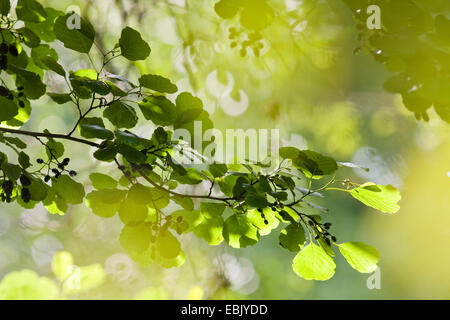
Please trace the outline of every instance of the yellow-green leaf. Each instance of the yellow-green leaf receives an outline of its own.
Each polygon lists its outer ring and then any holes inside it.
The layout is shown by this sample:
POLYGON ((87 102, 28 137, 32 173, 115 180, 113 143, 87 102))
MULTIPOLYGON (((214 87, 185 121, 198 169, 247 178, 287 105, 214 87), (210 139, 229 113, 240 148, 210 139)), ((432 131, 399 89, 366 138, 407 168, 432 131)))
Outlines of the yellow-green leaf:
POLYGON ((373 247, 360 242, 346 242, 338 245, 340 251, 351 267, 362 273, 370 273, 374 272, 377 268, 377 264, 379 259, 379 254, 377 250, 373 247))
POLYGON ((311 243, 304 247, 296 256, 293 261, 293 269, 296 274, 303 278, 307 280, 318 280, 322 281, 330 279, 334 275, 336 266, 332 258, 319 246, 311 242, 311 243))
POLYGON ((401 194, 396 188, 391 185, 376 185, 373 183, 367 183, 351 190, 350 193, 354 198, 360 201, 366 205, 376 209, 384 213, 388 213, 392 214, 397 212, 400 208, 398 202, 401 198, 401 194))

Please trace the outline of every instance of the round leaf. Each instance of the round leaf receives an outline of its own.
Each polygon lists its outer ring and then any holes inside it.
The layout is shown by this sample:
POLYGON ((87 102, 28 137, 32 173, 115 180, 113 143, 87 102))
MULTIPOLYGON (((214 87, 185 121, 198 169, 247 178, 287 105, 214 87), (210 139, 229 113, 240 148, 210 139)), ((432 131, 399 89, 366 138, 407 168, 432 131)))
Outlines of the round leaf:
POLYGON ((379 259, 379 254, 377 250, 373 247, 363 243, 359 242, 346 242, 338 245, 340 251, 351 267, 362 273, 370 273, 374 272, 377 268, 377 264, 379 259))
POLYGON ((302 226, 298 223, 292 223, 283 230, 281 232, 279 236, 280 245, 284 248, 292 252, 298 252, 299 250, 304 244, 306 240, 305 235, 305 231, 302 226))
POLYGON ((0 122, 10 120, 14 118, 18 113, 18 107, 13 101, 6 98, 2 96, 0 96, 0 122))
POLYGON ((164 77, 158 75, 146 74, 147 75, 142 75, 139 80, 140 85, 146 88, 163 93, 174 93, 178 90, 177 86, 173 84, 170 80, 164 77))
POLYGON ((121 36, 119 40, 119 44, 121 49, 121 54, 126 58, 131 61, 144 60, 150 55, 151 50, 148 44, 142 38, 139 32, 129 27, 127 27, 122 30, 121 36))
POLYGON ((366 205, 376 209, 382 212, 392 214, 397 212, 400 208, 398 202, 401 198, 400 192, 396 188, 391 185, 376 185, 372 183, 367 183, 351 190, 350 193, 354 198, 360 201, 366 205))
POLYGON ((133 108, 128 105, 124 103, 119 101, 115 101, 108 107, 104 110, 103 115, 106 118, 114 125, 118 128, 133 128, 137 123, 138 119, 136 113, 133 108))
POLYGON ((70 177, 66 175, 63 175, 59 177, 52 179, 52 185, 54 189, 58 195, 69 203, 73 204, 77 204, 82 203, 85 193, 83 185, 75 181, 70 177))
POLYGON ((332 258, 319 246, 311 242, 300 251, 296 256, 293 261, 293 269, 296 274, 303 278, 307 280, 318 280, 322 281, 330 279, 334 275, 336 266, 332 258))
POLYGON ((95 36, 95 31, 92 25, 86 20, 81 17, 77 14, 72 12, 58 18, 55 23, 54 27, 54 31, 57 38, 59 40, 63 43, 65 47, 82 53, 89 53, 90 50, 94 42, 95 36))

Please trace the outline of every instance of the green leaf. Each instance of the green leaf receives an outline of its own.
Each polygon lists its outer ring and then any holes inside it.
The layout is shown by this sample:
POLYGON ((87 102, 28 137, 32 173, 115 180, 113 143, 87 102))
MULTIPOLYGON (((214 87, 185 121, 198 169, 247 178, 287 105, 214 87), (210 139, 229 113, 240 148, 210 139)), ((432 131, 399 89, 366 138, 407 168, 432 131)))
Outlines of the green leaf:
POLYGON ((17 180, 20 176, 22 172, 22 170, 20 166, 14 164, 8 163, 4 163, 2 166, 2 168, 4 172, 9 179, 13 181, 17 180))
POLYGON ((195 109, 203 109, 203 105, 202 101, 198 97, 194 97, 191 93, 187 92, 182 92, 177 96, 176 103, 177 112, 180 116, 184 111, 195 109))
POLYGON ((69 74, 69 78, 74 90, 80 97, 85 99, 90 98, 92 93, 96 93, 100 95, 106 95, 110 93, 111 89, 109 85, 105 82, 97 79, 97 74, 94 70, 90 69, 82 69, 75 72, 71 71, 69 74))
POLYGON ((110 81, 105 81, 106 84, 111 88, 111 92, 114 96, 123 97, 127 96, 127 93, 124 91, 119 87, 110 81))
MULTIPOLYGON (((200 216, 196 216, 194 233, 200 238, 205 240, 209 245, 218 245, 224 240, 223 233, 223 229, 224 221, 222 215, 225 209, 224 205, 220 203, 202 202, 200 206, 200 216)), ((192 219, 189 221, 192 226, 192 219)))
POLYGON ((259 231, 259 235, 266 235, 270 234, 273 229, 277 228, 279 224, 279 220, 275 217, 275 212, 269 208, 265 208, 261 213, 259 210, 253 209, 247 211, 247 216, 249 220, 259 231), (261 215, 264 214, 264 217, 261 215))
POLYGON ((56 141, 53 139, 49 139, 47 143, 46 144, 46 153, 49 158, 59 158, 62 156, 63 156, 65 150, 64 147, 63 143, 56 141))
POLYGON ((25 96, 29 99, 39 99, 43 95, 44 95, 46 91, 46 87, 43 83, 39 75, 27 70, 17 66, 13 65, 9 65, 10 70, 16 73, 16 82, 24 87, 24 91, 25 96))
POLYGON ((305 232, 303 228, 300 223, 292 223, 280 232, 279 239, 280 245, 284 248, 292 252, 298 252, 303 246, 306 241, 305 232))
POLYGON ((253 1, 247 1, 249 2, 244 2, 243 9, 240 16, 240 22, 242 26, 248 29, 255 30, 259 30, 263 29, 269 25, 272 21, 274 16, 274 12, 267 2, 253 1))
POLYGON ((22 168, 26 169, 31 166, 30 162, 30 158, 26 153, 22 152, 20 152, 18 157, 18 161, 22 168))
POLYGON ((373 247, 360 242, 346 242, 338 245, 340 251, 351 267, 355 269, 361 273, 370 273, 374 272, 377 268, 377 264, 379 259, 379 254, 377 250, 373 247))
POLYGON ((168 165, 172 168, 177 177, 181 177, 187 175, 188 171, 180 164, 173 160, 171 156, 167 156, 167 161, 168 165))
POLYGON ((186 184, 193 185, 201 183, 204 179, 200 174, 195 168, 185 168, 185 172, 186 173, 182 174, 174 170, 171 175, 171 179, 175 180, 182 184, 186 184))
MULTIPOLYGON (((7 162, 8 159, 6 154, 2 152, 0 152, 0 169, 2 165, 7 162)), ((1 133, 0 135, 0 142, 1 140, 1 133)))
POLYGON ((319 239, 318 237, 317 241, 322 249, 330 256, 333 257, 337 256, 336 255, 331 246, 332 245, 329 245, 325 239, 322 234, 319 234, 319 239))
POLYGON ((221 192, 225 194, 227 196, 233 196, 233 189, 239 177, 235 175, 230 175, 232 174, 225 176, 220 182, 219 180, 219 185, 221 192))
POLYGON ((64 69, 53 57, 49 56, 45 56, 40 58, 40 61, 45 65, 47 69, 51 70, 60 75, 63 77, 65 77, 65 71, 64 69))
POLYGON ((240 8, 241 4, 240 1, 236 0, 220 0, 215 4, 214 8, 217 14, 223 19, 229 19, 235 16, 240 8))
MULTIPOLYGON (((197 112, 199 109, 194 110, 193 108, 182 113, 181 117, 177 119, 173 125, 175 129, 186 129, 191 135, 190 141, 186 141, 192 146, 196 145, 195 144, 195 136, 196 134, 195 129, 195 125, 193 120, 197 121, 201 122, 203 133, 212 128, 213 128, 213 124, 210 118, 209 113, 203 110, 199 113, 197 112), (188 119, 184 118, 185 114, 186 115, 190 116, 199 114, 192 120, 192 118, 188 119), (179 119, 184 119, 189 122, 185 123, 181 123, 179 119), (191 111, 193 112, 191 115, 191 111)), ((202 142, 202 149, 206 148, 212 142, 207 140, 202 142)))
POLYGON ((260 191, 262 193, 273 193, 272 188, 269 183, 268 179, 264 176, 260 176, 259 179, 260 179, 255 185, 256 189, 260 191))
POLYGON ((121 49, 121 54, 126 58, 131 61, 144 60, 150 55, 151 50, 148 44, 142 38, 139 32, 129 27, 127 27, 122 30, 121 36, 119 40, 119 45, 121 49))
POLYGON ((65 94, 51 93, 47 93, 47 94, 52 100, 58 104, 64 104, 68 102, 72 101, 70 94, 65 94))
POLYGON ((58 195, 69 203, 73 204, 77 204, 82 203, 85 193, 83 185, 75 181, 70 177, 66 175, 63 175, 59 177, 52 179, 52 185, 54 189, 58 195))
POLYGON ((391 93, 406 93, 409 89, 409 85, 407 79, 408 75, 405 73, 399 73, 387 79, 383 86, 385 90, 391 93))
POLYGON ((125 225, 120 235, 120 243, 123 248, 133 257, 138 255, 143 252, 149 247, 152 234, 151 229, 143 223, 136 225, 125 225))
POLYGON ((133 198, 127 197, 120 205, 119 212, 119 216, 121 220, 124 224, 143 222, 147 218, 149 209, 145 204, 137 203, 133 198))
POLYGON ((162 96, 152 96, 145 97, 139 105, 141 110, 146 120, 151 120, 154 124, 164 126, 172 125, 174 123, 176 116, 176 112, 175 107, 171 101, 166 98, 162 96))
POLYGON ((147 75, 143 75, 139 78, 139 82, 141 86, 161 93, 173 93, 177 92, 178 89, 176 85, 174 84, 168 79, 164 77, 158 75, 146 74, 147 75))
POLYGON ((92 118, 85 118, 80 122, 79 127, 80 131, 80 135, 86 138, 94 138, 110 140, 114 139, 114 134, 109 130, 104 127, 103 119, 94 117, 92 118))
POLYGON ((119 209, 121 204, 121 200, 125 197, 126 193, 125 191, 112 189, 101 189, 103 190, 94 191, 90 193, 86 196, 86 203, 87 207, 91 208, 92 212, 97 215, 101 217, 108 218, 113 217, 117 213, 119 209))
POLYGON ((173 200, 173 201, 182 207, 186 210, 191 211, 194 209, 194 204, 192 199, 188 197, 183 197, 175 195, 170 198, 173 200))
POLYGON ((68 205, 66 201, 57 195, 53 188, 47 188, 47 194, 46 198, 42 201, 46 209, 52 214, 64 215, 65 213, 68 209, 68 205))
POLYGON ((42 60, 42 58, 46 57, 50 57, 50 58, 55 60, 55 62, 58 58, 58 55, 56 51, 47 44, 41 44, 41 45, 31 49, 31 58, 32 58, 35 65, 43 69, 48 69, 48 67, 46 66, 42 60))
POLYGON ((45 183, 40 180, 32 180, 31 185, 30 183, 29 189, 31 197, 31 200, 36 201, 43 201, 47 196, 49 188, 45 183))
POLYGON ((168 133, 161 127, 159 127, 153 132, 152 137, 152 141, 156 142, 158 144, 164 144, 168 142, 169 138, 168 133))
POLYGON ((203 105, 202 101, 198 98, 187 92, 183 92, 178 95, 176 101, 176 106, 177 118, 175 123, 175 127, 179 127, 183 125, 194 121, 198 119, 203 113, 203 105))
POLYGON ((64 47, 83 53, 89 53, 90 50, 94 42, 95 36, 95 31, 92 25, 86 20, 75 13, 69 13, 64 16, 57 18, 54 27, 54 31, 57 39, 64 43, 64 47))
MULTIPOLYGON (((22 35, 24 39, 24 42, 28 47, 33 48, 34 48, 40 45, 41 41, 41 40, 38 35, 30 29, 26 27, 24 27, 17 30, 22 34, 22 35)), ((1 6, 1 0, 0 2, 0 8, 1 6)), ((6 0, 4 1, 8 1, 9 2, 10 1, 6 0)), ((0 9, 1 11, 1 7, 0 9)))
POLYGON ((133 147, 126 144, 120 144, 119 147, 119 153, 128 161, 132 163, 141 163, 145 162, 147 158, 145 154, 138 150, 133 147))
MULTIPOLYGON (((181 233, 188 233, 194 231, 194 228, 198 226, 198 225, 206 220, 199 210, 186 210, 182 209, 184 210, 179 210, 172 212, 170 216, 172 217, 173 221, 177 221, 177 219, 182 219, 181 222, 171 226, 172 229, 181 231, 181 233)), ((219 232, 222 234, 222 231, 219 232)))
POLYGON ((256 244, 258 240, 258 232, 257 228, 253 226, 250 220, 245 216, 233 215, 225 221, 223 229, 223 234, 224 238, 231 247, 236 248, 244 248, 248 246, 256 244))
POLYGON ((170 259, 174 258, 178 256, 181 250, 181 246, 179 242, 175 236, 169 231, 164 231, 166 232, 160 232, 157 239, 157 247, 160 255, 165 258, 170 259))
POLYGON ((89 81, 96 81, 97 75, 95 71, 91 69, 85 69, 87 70, 82 69, 75 72, 71 71, 69 73, 69 79, 75 93, 79 97, 83 99, 88 99, 92 97, 92 90, 85 86, 89 81))
POLYGON ((126 104, 120 101, 115 101, 108 107, 104 110, 103 115, 106 118, 114 125, 118 128, 133 128, 137 124, 138 118, 133 108, 126 104))
POLYGON ((162 267, 167 268, 179 267, 180 266, 185 263, 186 258, 184 253, 181 249, 177 257, 169 259, 165 258, 159 253, 157 256, 155 261, 161 265, 162 267))
POLYGON ((141 203, 147 205, 151 203, 152 201, 152 188, 145 186, 141 184, 135 184, 129 189, 128 196, 128 197, 132 198, 135 202, 141 203))
POLYGON ((113 189, 117 187, 117 181, 112 178, 108 175, 107 175, 100 173, 91 173, 89 177, 92 183, 93 187, 97 189, 97 190, 106 189, 113 189))
POLYGON ((278 191, 270 191, 269 194, 274 198, 281 201, 286 201, 288 198, 288 194, 286 192, 278 191))
POLYGON ((34 0, 19 0, 17 4, 16 11, 17 16, 19 20, 26 21, 34 22, 38 23, 46 20, 47 14, 42 5, 38 2, 34 0))
POLYGON ((56 38, 54 31, 54 24, 57 17, 64 15, 64 12, 49 7, 45 9, 45 13, 46 11, 47 16, 46 20, 42 22, 36 22, 26 21, 25 23, 26 27, 33 31, 36 35, 44 41, 49 42, 53 42, 56 38))
MULTIPOLYGON (((8 68, 5 72, 12 73, 17 73, 14 68, 16 67, 21 68, 25 70, 29 64, 30 60, 26 50, 23 50, 20 45, 13 40, 11 41, 14 41, 13 45, 15 46, 19 53, 18 57, 10 54, 7 54, 7 64, 8 68)), ((37 73, 41 72, 39 69, 37 73)))
POLYGON ((217 217, 205 218, 202 214, 203 220, 195 227, 194 231, 195 235, 200 238, 205 240, 208 244, 214 246, 218 245, 223 242, 224 238, 223 233, 223 226, 224 222, 222 217, 217 217))
POLYGON ((20 127, 22 126, 29 120, 31 112, 31 106, 29 101, 25 99, 21 101, 23 101, 25 105, 23 108, 19 106, 18 113, 14 118, 6 122, 7 125, 13 127, 20 127))
POLYGON ((450 109, 447 105, 436 103, 434 104, 434 108, 436 112, 442 120, 447 121, 445 122, 450 123, 450 109))
POLYGON ((11 7, 10 2, 10 0, 0 0, 0 14, 5 16, 8 15, 9 12, 11 7))
POLYGON ((116 156, 118 152, 118 147, 113 144, 107 144, 106 146, 94 152, 94 157, 98 160, 108 162, 113 161, 116 156))
POLYGON ((67 202, 61 198, 57 198, 54 202, 50 203, 51 204, 45 206, 46 209, 49 213, 54 214, 63 215, 67 212, 68 208, 67 202))
POLYGON ((226 207, 225 205, 221 203, 207 202, 202 202, 200 205, 200 209, 202 213, 206 218, 221 217, 225 211, 226 207))
POLYGON ((74 77, 83 79, 92 80, 96 80, 97 78, 97 73, 95 70, 91 69, 80 69, 76 71, 71 71, 71 75, 74 77))
POLYGON ((170 198, 169 194, 165 191, 154 188, 150 188, 149 207, 160 210, 168 206, 170 202, 170 198))
POLYGON ((81 84, 89 89, 94 93, 105 96, 111 92, 111 89, 107 83, 101 80, 85 80, 81 82, 81 84))
POLYGON ((13 119, 18 113, 18 107, 13 101, 6 98, 2 96, 0 96, 0 122, 1 122, 13 119))
POLYGON ((128 131, 124 131, 116 130, 115 133, 116 138, 121 142, 128 145, 135 147, 141 146, 145 146, 148 144, 148 140, 145 139, 138 136, 133 133, 128 131))
POLYGON ((300 251, 296 256, 293 261, 293 265, 292 266, 295 273, 301 277, 307 280, 318 280, 322 281, 330 279, 334 275, 336 266, 332 258, 319 246, 311 242, 300 251))
POLYGON ((277 218, 282 222, 291 223, 296 223, 297 220, 301 218, 300 217, 295 211, 288 207, 284 207, 284 209, 280 211, 275 213, 277 218))
POLYGON ((292 160, 293 165, 301 171, 308 178, 319 179, 325 175, 329 175, 335 172, 338 168, 337 163, 334 159, 320 154, 316 152, 308 150, 304 150, 300 152, 298 156, 292 160))
POLYGON ((251 207, 256 208, 264 208, 268 206, 268 203, 266 198, 255 194, 250 194, 245 198, 245 202, 251 207))
POLYGON ((396 188, 391 185, 377 185, 369 182, 351 190, 350 193, 353 197, 368 206, 376 209, 384 213, 392 214, 397 212, 400 208, 398 202, 401 198, 401 194, 396 188))
POLYGON ((121 202, 127 194, 126 190, 122 190, 113 188, 109 188, 111 189, 107 189, 95 190, 90 193, 91 194, 91 198, 102 202, 106 204, 110 204, 117 203, 121 202))
POLYGON ((228 171, 228 169, 226 165, 224 164, 213 164, 209 166, 209 170, 214 177, 217 178, 224 176, 228 171))
POLYGON ((282 158, 287 159, 293 159, 297 158, 300 154, 301 153, 300 150, 294 147, 283 147, 279 149, 279 154, 282 158))

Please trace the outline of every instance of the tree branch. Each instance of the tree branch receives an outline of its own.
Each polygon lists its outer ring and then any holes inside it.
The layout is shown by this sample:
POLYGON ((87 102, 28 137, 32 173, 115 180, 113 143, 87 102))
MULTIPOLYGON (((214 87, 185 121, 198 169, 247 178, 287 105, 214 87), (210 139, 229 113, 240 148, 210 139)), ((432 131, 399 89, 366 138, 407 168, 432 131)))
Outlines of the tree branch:
POLYGON ((22 130, 13 129, 0 127, 0 132, 4 132, 9 133, 29 136, 36 137, 43 137, 59 139, 63 139, 73 141, 91 146, 93 147, 100 148, 100 144, 87 140, 70 136, 62 134, 55 134, 49 133, 37 132, 22 130))
POLYGON ((139 174, 148 182, 154 186, 156 188, 160 190, 177 196, 201 199, 208 199, 227 202, 228 201, 237 200, 236 198, 232 197, 224 198, 216 197, 208 195, 193 195, 181 194, 171 190, 165 188, 159 185, 145 175, 145 173, 140 170, 138 170, 139 174))
MULTIPOLYGON (((91 141, 70 136, 62 134, 57 134, 37 132, 21 130, 0 127, 0 132, 4 132, 9 133, 29 136, 36 137, 42 137, 68 140, 88 145, 93 147, 100 148, 100 144, 91 141)), ((144 172, 138 171, 145 180, 151 184, 156 188, 160 190, 176 196, 194 198, 204 199, 208 199, 226 202, 229 201, 235 200, 237 199, 232 197, 224 198, 216 197, 209 195, 190 195, 178 193, 174 191, 165 188, 159 185, 146 176, 144 172)))

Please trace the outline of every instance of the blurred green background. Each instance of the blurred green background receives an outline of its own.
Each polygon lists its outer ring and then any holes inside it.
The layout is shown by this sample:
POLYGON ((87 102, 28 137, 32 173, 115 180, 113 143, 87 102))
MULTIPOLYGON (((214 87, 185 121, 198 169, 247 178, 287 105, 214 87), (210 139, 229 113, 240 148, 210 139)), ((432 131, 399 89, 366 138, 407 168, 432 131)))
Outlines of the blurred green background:
MULTIPOLYGON (((195 0, 140 1, 122 0, 81 1, 43 0, 41 4, 65 11, 78 10, 91 21, 97 31, 100 47, 112 49, 125 25, 138 29, 152 47, 150 60, 131 65, 118 58, 108 71, 136 79, 139 71, 156 73, 173 79, 181 90, 189 91, 201 97, 217 128, 279 128, 283 140, 286 144, 330 154, 340 161, 352 161, 370 168, 370 172, 346 169, 356 182, 366 180, 381 184, 392 184, 402 190, 401 211, 392 216, 381 215, 345 197, 331 193, 320 204, 330 208, 329 219, 340 241, 363 241, 376 247, 380 253, 381 289, 368 290, 366 282, 370 275, 359 274, 348 266, 342 257, 337 257, 337 272, 331 280, 324 282, 305 281, 297 277, 291 269, 293 254, 279 249, 276 231, 252 248, 236 250, 226 246, 210 247, 195 237, 185 237, 183 245, 187 258, 183 267, 166 270, 159 267, 141 268, 130 259, 117 242, 121 225, 119 218, 103 219, 94 215, 84 206, 72 207, 65 216, 53 216, 40 207, 26 211, 17 206, 0 204, 0 279, 12 272, 28 269, 47 280, 28 274, 12 274, 26 282, 39 282, 41 288, 36 297, 46 298, 57 282, 51 268, 51 259, 58 250, 71 252, 78 266, 97 265, 102 281, 67 297, 71 299, 157 299, 223 299, 450 299, 450 285, 450 208, 450 127, 432 112, 428 123, 418 121, 404 107, 399 95, 388 94, 382 87, 390 72, 364 51, 355 54, 357 31, 350 12, 327 1, 280 0, 271 2, 273 7, 286 13, 286 19, 276 19, 263 31, 264 45, 259 58, 252 54, 241 57, 239 49, 231 48, 228 29, 240 25, 236 20, 222 20, 214 11, 215 1, 195 0)), ((38 100, 26 128, 64 132, 71 125, 77 113, 43 98, 38 100)), ((80 175, 78 181, 86 181, 91 168, 99 166, 84 145, 67 148, 80 175)), ((57 46, 62 64, 69 70, 88 66, 88 61, 61 46, 57 46)), ((46 81, 55 91, 63 86, 59 79, 46 74, 46 81)), ((117 175, 110 167, 105 166, 104 171, 117 175)), ((143 122, 141 132, 151 128, 143 122)), ((36 157, 43 151, 36 145, 36 157)))

